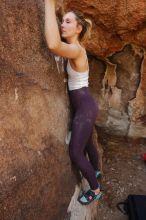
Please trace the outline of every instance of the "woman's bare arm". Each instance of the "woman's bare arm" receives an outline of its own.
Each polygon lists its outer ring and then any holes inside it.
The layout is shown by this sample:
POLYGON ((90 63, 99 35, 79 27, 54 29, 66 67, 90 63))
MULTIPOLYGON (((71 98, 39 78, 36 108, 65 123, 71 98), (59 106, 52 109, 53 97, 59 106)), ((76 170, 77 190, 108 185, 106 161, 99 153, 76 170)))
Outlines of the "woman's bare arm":
POLYGON ((68 44, 61 41, 61 39, 57 22, 56 18, 55 9, 55 0, 45 0, 45 36, 48 46, 51 51, 57 55, 72 59, 77 58, 81 51, 81 48, 78 46, 74 44, 68 44))

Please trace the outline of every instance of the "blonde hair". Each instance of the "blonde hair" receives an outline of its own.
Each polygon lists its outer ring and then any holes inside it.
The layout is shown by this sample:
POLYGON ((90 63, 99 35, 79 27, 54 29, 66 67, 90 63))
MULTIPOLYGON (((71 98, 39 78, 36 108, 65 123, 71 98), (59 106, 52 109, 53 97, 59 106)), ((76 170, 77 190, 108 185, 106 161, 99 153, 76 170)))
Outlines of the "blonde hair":
POLYGON ((79 41, 84 42, 85 42, 91 37, 92 21, 89 19, 85 18, 83 14, 81 12, 74 10, 76 11, 72 10, 74 11, 69 11, 72 12, 74 14, 76 19, 79 25, 80 24, 82 26, 82 30, 80 34, 79 35, 79 41))

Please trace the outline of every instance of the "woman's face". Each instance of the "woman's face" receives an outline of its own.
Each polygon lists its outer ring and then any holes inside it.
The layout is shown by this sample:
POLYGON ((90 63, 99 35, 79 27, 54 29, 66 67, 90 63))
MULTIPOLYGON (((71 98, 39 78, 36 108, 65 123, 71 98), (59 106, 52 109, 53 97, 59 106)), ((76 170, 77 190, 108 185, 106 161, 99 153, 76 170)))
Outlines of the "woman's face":
POLYGON ((79 37, 78 36, 82 29, 81 25, 79 25, 77 21, 74 13, 73 12, 70 12, 66 13, 63 17, 61 27, 61 36, 65 39, 70 38, 75 36, 79 37))

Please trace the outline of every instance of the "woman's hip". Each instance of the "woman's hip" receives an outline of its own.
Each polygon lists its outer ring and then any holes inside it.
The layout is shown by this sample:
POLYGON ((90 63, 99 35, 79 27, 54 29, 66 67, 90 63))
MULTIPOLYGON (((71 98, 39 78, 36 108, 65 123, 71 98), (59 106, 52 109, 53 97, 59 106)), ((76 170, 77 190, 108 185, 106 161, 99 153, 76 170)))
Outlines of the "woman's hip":
POLYGON ((83 113, 90 112, 90 114, 93 113, 93 114, 97 114, 98 110, 98 105, 93 96, 91 95, 88 87, 83 87, 83 88, 76 90, 70 91, 69 95, 71 104, 74 111, 79 111, 79 110, 83 113))

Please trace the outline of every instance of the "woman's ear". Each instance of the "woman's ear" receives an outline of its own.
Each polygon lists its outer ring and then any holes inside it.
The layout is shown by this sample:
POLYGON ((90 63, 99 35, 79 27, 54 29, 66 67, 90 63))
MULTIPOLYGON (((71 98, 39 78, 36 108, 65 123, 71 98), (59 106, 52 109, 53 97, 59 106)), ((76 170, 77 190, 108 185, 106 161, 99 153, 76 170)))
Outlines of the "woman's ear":
POLYGON ((83 28, 81 24, 78 24, 77 27, 77 32, 78 34, 81 33, 81 32, 83 28))

